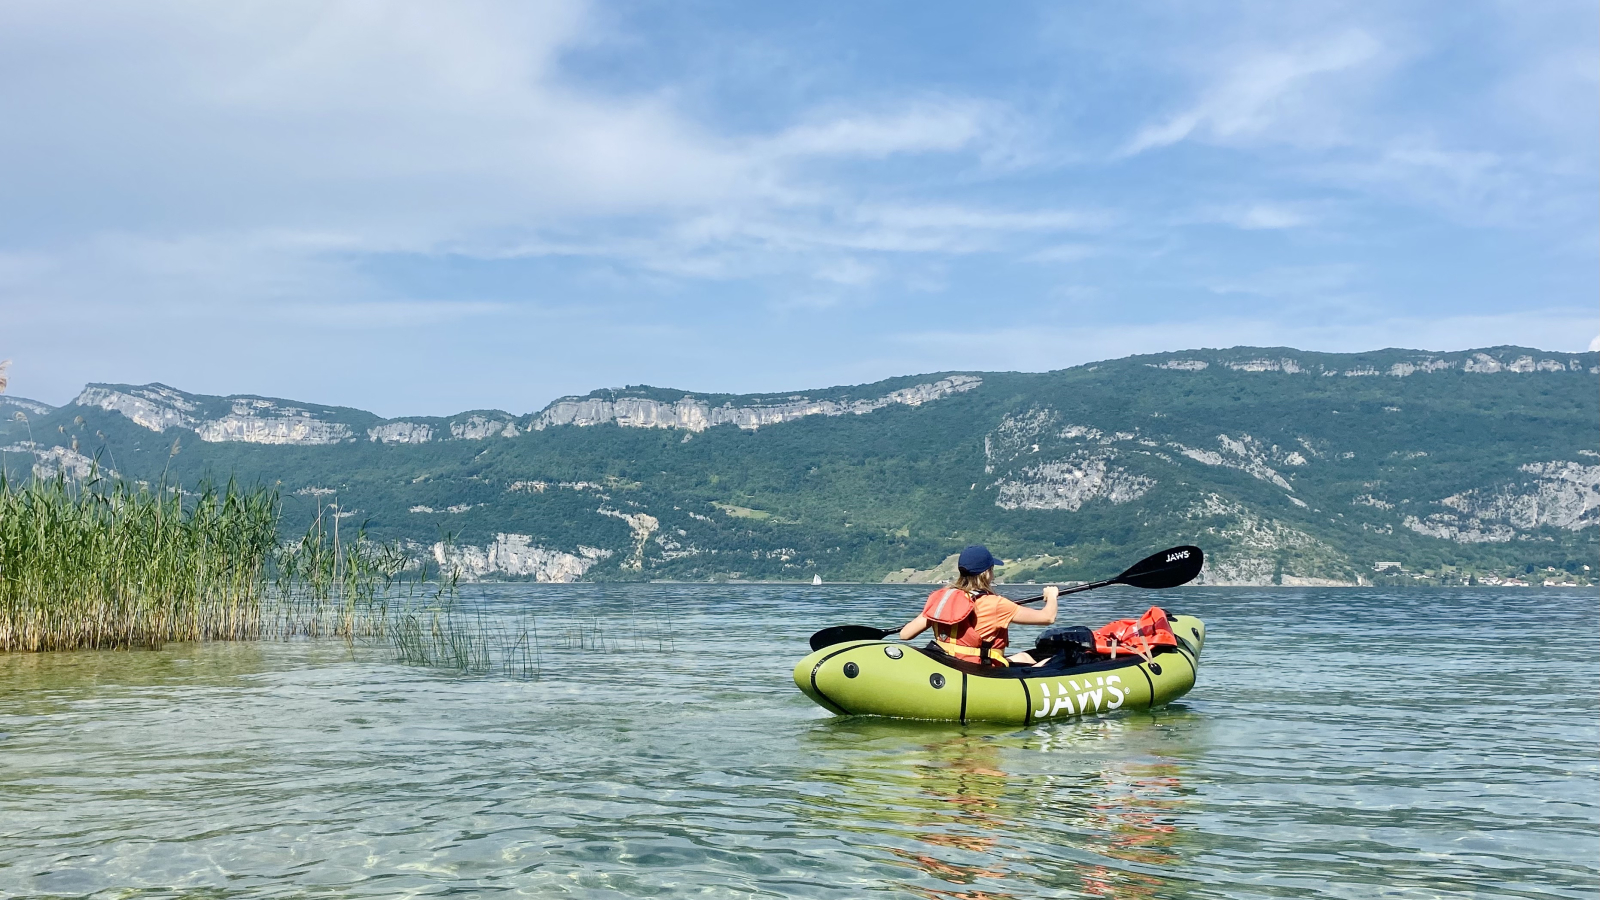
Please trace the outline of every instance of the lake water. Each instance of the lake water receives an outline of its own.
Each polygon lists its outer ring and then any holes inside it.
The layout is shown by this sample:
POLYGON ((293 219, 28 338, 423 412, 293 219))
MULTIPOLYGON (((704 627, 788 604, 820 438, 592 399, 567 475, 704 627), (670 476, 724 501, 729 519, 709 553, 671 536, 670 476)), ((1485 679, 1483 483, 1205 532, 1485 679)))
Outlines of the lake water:
POLYGON ((395 664, 381 650, 332 643, 172 646, 162 651, 0 657, 0 897, 864 897, 986 898, 1593 897, 1600 893, 1600 605, 1593 590, 1180 589, 1156 595, 1123 590, 1071 598, 1061 621, 1100 624, 1157 600, 1209 623, 1197 688, 1164 710, 1023 729, 832 718, 794 690, 789 673, 811 631, 833 623, 898 624, 918 609, 922 591, 898 586, 525 586, 469 589, 469 599, 537 617, 540 677, 460 676, 395 664))

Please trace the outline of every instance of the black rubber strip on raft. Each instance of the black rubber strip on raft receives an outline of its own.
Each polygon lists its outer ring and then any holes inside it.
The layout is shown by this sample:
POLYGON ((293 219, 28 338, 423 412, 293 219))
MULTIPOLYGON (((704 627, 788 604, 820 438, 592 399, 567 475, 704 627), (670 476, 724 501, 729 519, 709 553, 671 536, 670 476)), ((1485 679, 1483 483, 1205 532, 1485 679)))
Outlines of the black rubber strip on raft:
POLYGON ((1185 652, 1180 649, 1179 655, 1183 658, 1190 667, 1192 676, 1197 682, 1198 676, 1197 659, 1193 658, 1189 653, 1185 652))
POLYGON ((817 674, 822 664, 837 655, 853 648, 853 647, 845 647, 819 659, 813 668, 810 679, 814 691, 828 703, 833 708, 838 710, 840 715, 853 715, 850 711, 833 701, 819 688, 816 682, 817 674))
POLYGON ((960 723, 964 725, 966 721, 968 678, 967 673, 962 673, 961 686, 961 702, 959 715, 960 723))
POLYGON ((1150 703, 1153 708, 1155 702, 1155 695, 1153 682, 1147 669, 1145 664, 1141 662, 1136 668, 1143 674, 1146 680, 1150 695, 1150 703))
POLYGON ((1024 703, 1025 717, 1023 725, 1026 728, 1031 722, 1032 713, 1031 706, 1031 696, 1026 678, 1018 680, 1021 686, 1024 694, 1024 703))

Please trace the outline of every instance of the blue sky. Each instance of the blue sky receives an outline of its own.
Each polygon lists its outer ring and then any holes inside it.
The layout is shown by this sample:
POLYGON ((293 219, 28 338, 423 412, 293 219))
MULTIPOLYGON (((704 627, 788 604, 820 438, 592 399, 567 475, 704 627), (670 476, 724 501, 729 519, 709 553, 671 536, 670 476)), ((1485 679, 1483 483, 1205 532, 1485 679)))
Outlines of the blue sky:
POLYGON ((1554 350, 1593 349, 1600 333, 1600 17, 1593 3, 1219 4, 648 3, 280 3, 9 3, 0 8, 0 358, 14 358, 11 392, 59 404, 89 381, 160 382, 205 393, 259 393, 403 414, 443 414, 480 406, 527 412, 562 394, 639 382, 706 391, 778 391, 950 369, 1049 369, 1133 353, 1252 343, 1337 351, 1397 346, 1447 350, 1514 342, 1554 350))

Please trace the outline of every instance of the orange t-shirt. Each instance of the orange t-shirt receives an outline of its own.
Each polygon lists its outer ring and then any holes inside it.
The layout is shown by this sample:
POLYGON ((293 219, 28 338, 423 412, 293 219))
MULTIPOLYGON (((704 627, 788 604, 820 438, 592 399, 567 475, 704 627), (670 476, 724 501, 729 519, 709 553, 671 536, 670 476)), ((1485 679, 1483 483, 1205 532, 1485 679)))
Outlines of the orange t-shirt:
POLYGON ((950 626, 935 624, 935 636, 942 647, 956 656, 977 657, 984 641, 991 641, 990 657, 1004 663, 1004 652, 1009 640, 1008 625, 1020 607, 1009 599, 995 594, 985 594, 974 600, 975 624, 969 627, 965 624, 950 626))

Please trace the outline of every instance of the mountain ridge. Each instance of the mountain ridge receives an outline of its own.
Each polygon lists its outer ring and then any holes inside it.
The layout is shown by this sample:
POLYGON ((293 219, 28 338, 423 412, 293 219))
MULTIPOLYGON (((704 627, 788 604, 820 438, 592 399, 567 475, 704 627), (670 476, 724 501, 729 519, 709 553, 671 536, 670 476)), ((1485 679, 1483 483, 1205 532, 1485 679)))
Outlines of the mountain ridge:
POLYGON ((1344 355, 1252 346, 1147 354, 1042 373, 943 372, 814 390, 736 395, 631 385, 560 398, 532 413, 472 409, 452 416, 383 418, 358 409, 252 395, 196 396, 165 385, 90 385, 69 405, 0 423, 6 452, 29 452, 36 472, 86 474, 92 457, 129 478, 235 476, 282 486, 287 517, 310 516, 337 497, 338 512, 470 576, 545 580, 673 578, 883 579, 932 570, 963 542, 985 541, 1013 563, 1006 578, 1094 578, 1156 543, 1199 542, 1211 552, 1210 583, 1440 582, 1460 574, 1507 580, 1514 569, 1553 567, 1563 580, 1587 580, 1599 514, 1600 355, 1506 346, 1443 353, 1395 348, 1344 355))
MULTIPOLYGON (((1385 374, 1402 378, 1415 372, 1430 373, 1462 367, 1464 371, 1478 373, 1550 371, 1560 357, 1561 371, 1600 371, 1582 359, 1593 354, 1546 351, 1511 344, 1457 351, 1429 351, 1395 348, 1340 354, 1305 351, 1287 347, 1259 347, 1243 345, 1229 348, 1209 348, 1138 355, 1088 363, 1040 374, 1093 369, 1106 363, 1160 360, 1146 365, 1183 371, 1197 371, 1184 364, 1199 362, 1208 368, 1213 362, 1187 358, 1208 354, 1243 354, 1251 359, 1218 361, 1239 371, 1260 372, 1281 371, 1286 357, 1295 368, 1285 374, 1309 373, 1315 365, 1319 374, 1370 375, 1385 374), (1340 371, 1328 369, 1324 362, 1337 358, 1369 363, 1340 371), (1393 355, 1412 355, 1417 361, 1392 361, 1393 355), (1386 370, 1379 372, 1372 363, 1387 362, 1386 370), (1313 358, 1309 366, 1300 366, 1300 359, 1313 358)), ((177 395, 214 401, 254 401, 339 412, 382 423, 431 422, 448 421, 471 415, 495 416, 513 421, 534 419, 561 404, 594 400, 645 399, 671 404, 690 397, 710 406, 741 401, 761 405, 796 399, 833 399, 876 387, 886 391, 960 375, 983 376, 983 371, 948 371, 891 377, 868 383, 786 391, 740 394, 637 385, 593 389, 589 393, 559 396, 538 410, 519 414, 496 408, 469 409, 446 416, 404 415, 386 418, 356 407, 330 405, 255 394, 206 395, 188 393, 156 381, 142 386, 119 383, 89 383, 84 390, 165 390, 177 395)), ((24 403, 55 409, 41 402, 13 396, 0 398, 0 405, 24 403)), ((70 404, 84 405, 82 392, 70 404)))

